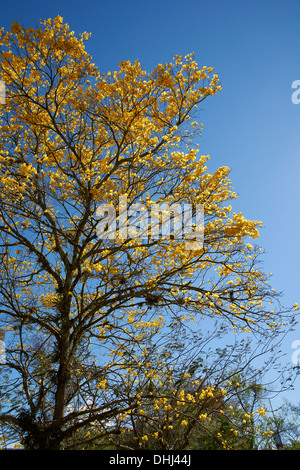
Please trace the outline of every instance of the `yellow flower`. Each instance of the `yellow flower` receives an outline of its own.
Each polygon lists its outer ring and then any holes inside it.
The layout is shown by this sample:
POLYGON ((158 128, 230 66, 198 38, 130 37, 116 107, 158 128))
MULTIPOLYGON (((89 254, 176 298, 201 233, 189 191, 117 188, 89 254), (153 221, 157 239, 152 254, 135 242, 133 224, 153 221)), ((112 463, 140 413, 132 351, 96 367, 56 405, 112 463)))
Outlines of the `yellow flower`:
POLYGON ((192 401, 194 400, 194 398, 191 394, 187 394, 186 397, 187 400, 192 401))
POLYGON ((184 426, 187 426, 188 425, 188 421, 186 420, 182 420, 181 424, 184 426))
POLYGON ((12 24, 11 28, 10 29, 13 34, 17 34, 22 28, 21 27, 18 23, 18 22, 13 21, 12 24))
POLYGON ((148 441, 148 436, 146 435, 145 434, 142 438, 143 441, 148 441))
POLYGON ((104 391, 106 388, 107 379, 104 379, 98 383, 96 387, 97 389, 98 391, 101 387, 104 391))

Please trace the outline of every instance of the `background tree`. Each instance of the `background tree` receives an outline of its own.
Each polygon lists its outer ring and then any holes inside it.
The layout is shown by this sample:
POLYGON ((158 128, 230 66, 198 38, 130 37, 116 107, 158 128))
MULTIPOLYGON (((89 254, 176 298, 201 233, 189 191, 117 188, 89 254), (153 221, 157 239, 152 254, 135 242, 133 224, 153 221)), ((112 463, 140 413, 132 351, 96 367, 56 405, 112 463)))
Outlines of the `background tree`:
MULTIPOLYGON (((166 368, 171 372, 159 382, 151 382, 151 392, 148 396, 148 400, 143 400, 142 413, 138 407, 121 416, 123 431, 103 443, 104 447, 135 449, 141 448, 166 450, 185 449, 260 449, 274 443, 272 438, 274 430, 273 414, 268 401, 273 391, 274 382, 268 383, 264 375, 265 370, 277 363, 276 358, 270 354, 271 350, 258 348, 254 352, 253 345, 244 340, 234 342, 226 347, 218 348, 218 335, 205 333, 202 338, 199 334, 194 336, 196 347, 191 337, 180 346, 178 342, 173 345, 181 359, 174 365, 175 356, 170 345, 165 345, 171 359, 166 368), (262 370, 255 368, 258 359, 262 370), (263 380, 263 386, 258 381, 263 380)), ((277 384, 283 390, 282 386, 290 372, 281 376, 282 384, 277 384)), ((146 390, 139 394, 146 397, 146 390)))
MULTIPOLYGON (((192 141, 202 128, 193 118, 199 103, 220 89, 218 77, 210 66, 199 69, 192 55, 174 58, 173 63, 158 66, 148 75, 138 63, 122 62, 118 71, 105 74, 98 70, 85 50, 86 32, 77 38, 59 16, 42 22, 36 29, 13 24, 10 32, 1 31, 1 78, 6 86, 6 104, 1 106, 0 169, 1 274, 0 285, 1 322, 8 335, 6 370, 11 374, 10 393, 15 395, 0 416, 1 423, 19 429, 27 448, 63 448, 91 425, 96 423, 98 440, 123 432, 119 418, 139 409, 139 415, 153 397, 153 382, 172 383, 171 357, 166 362, 169 352, 158 348, 167 344, 181 325, 198 330, 206 317, 223 319, 239 334, 243 332, 269 337, 285 329, 290 321, 289 312, 282 311, 277 294, 269 287, 268 278, 259 267, 260 248, 248 242, 258 237, 260 224, 233 212, 229 202, 236 197, 228 178, 229 168, 223 166, 212 174, 207 171, 208 156, 197 156, 197 142, 193 147, 192 141), (203 246, 190 250, 184 239, 157 237, 139 238, 132 232, 102 239, 98 235, 100 205, 109 204, 116 208, 117 223, 121 226, 119 196, 127 197, 128 210, 136 211, 135 203, 143 204, 149 212, 155 204, 204 204, 205 234, 203 246)), ((176 397, 176 390, 169 389, 167 400, 176 397)), ((166 406, 157 395, 157 406, 166 406)))
MULTIPOLYGON (((279 409, 275 409, 272 413, 269 418, 269 425, 274 431, 280 433, 281 442, 284 450, 299 450, 300 446, 300 431, 299 424, 300 426, 299 417, 300 416, 299 409, 299 404, 290 403, 290 402, 286 400, 283 404, 279 409)), ((270 448, 276 448, 275 439, 269 440, 268 444, 270 448)))

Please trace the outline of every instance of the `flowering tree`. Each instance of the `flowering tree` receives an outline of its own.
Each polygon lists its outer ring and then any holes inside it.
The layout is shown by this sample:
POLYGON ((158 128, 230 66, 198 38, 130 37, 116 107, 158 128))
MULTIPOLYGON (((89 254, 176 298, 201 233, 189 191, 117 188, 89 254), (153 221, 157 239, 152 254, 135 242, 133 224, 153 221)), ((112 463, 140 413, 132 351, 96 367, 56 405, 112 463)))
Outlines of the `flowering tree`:
MULTIPOLYGON (((169 406, 182 389, 175 387, 176 369, 167 344, 178 336, 180 328, 200 330, 204 318, 211 318, 229 325, 238 333, 274 335, 286 321, 266 276, 257 266, 260 249, 249 242, 258 237, 260 222, 248 220, 232 211, 230 200, 236 197, 228 178, 229 168, 223 166, 211 175, 206 168, 209 156, 198 156, 197 144, 191 143, 203 128, 193 118, 199 103, 221 89, 217 75, 210 66, 199 69, 192 55, 174 58, 174 62, 157 66, 150 74, 143 71, 139 63, 122 62, 118 71, 104 74, 95 66, 85 49, 86 32, 77 39, 61 17, 41 22, 40 27, 26 29, 14 22, 10 32, 1 31, 1 78, 6 88, 6 102, 1 107, 0 166, 1 276, 0 280, 1 322, 6 331, 6 364, 1 368, 11 376, 6 381, 7 393, 11 398, 0 416, 1 422, 22 434, 26 448, 63 448, 92 423, 98 429, 93 438, 100 439, 121 432, 123 419, 142 412, 150 400, 154 406, 169 406), (137 202, 149 211, 158 203, 169 207, 173 204, 204 208, 205 226, 203 243, 191 245, 182 237, 149 236, 151 221, 146 227, 143 238, 133 231, 125 233, 126 223, 114 238, 109 231, 108 219, 99 216, 99 208, 115 207, 115 223, 121 225, 120 197, 126 198, 127 210, 133 215, 137 202), (158 385, 167 382, 170 386, 163 401, 155 395, 158 385), (99 225, 106 228, 99 237, 99 225)), ((194 377, 199 397, 213 391, 213 384, 203 383, 199 377, 194 377)), ((197 228, 195 222, 189 236, 196 238, 197 228)))

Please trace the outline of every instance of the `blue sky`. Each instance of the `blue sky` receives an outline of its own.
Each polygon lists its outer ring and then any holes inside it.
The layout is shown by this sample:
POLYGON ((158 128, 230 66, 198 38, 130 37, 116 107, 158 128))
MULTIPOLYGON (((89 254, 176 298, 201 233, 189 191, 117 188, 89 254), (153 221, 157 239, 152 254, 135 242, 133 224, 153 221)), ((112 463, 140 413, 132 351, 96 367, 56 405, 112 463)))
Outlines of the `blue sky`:
MULTIPOLYGON (((106 71, 116 69, 121 60, 139 60, 145 70, 150 71, 156 64, 171 61, 174 55, 193 52, 199 65, 214 66, 221 80, 223 90, 202 104, 199 121, 204 123, 200 152, 211 156, 209 169, 213 170, 222 165, 230 166, 232 184, 240 197, 234 206, 235 210, 241 210, 246 217, 264 222, 260 243, 267 252, 264 258, 265 271, 274 273, 273 286, 276 290, 283 291, 283 303, 288 306, 300 301, 299 278, 300 255, 299 248, 300 216, 300 106, 292 103, 292 81, 300 79, 300 27, 300 2, 296 0, 212 0, 208 2, 203 0, 154 0, 150 1, 120 0, 51 1, 41 2, 30 0, 23 2, 19 1, 7 2, 2 8, 1 25, 8 29, 14 20, 26 26, 36 26, 39 20, 60 15, 76 33, 87 31, 93 33, 86 47, 100 69, 106 71)), ((285 340, 284 348, 288 358, 293 354, 292 342, 300 339, 300 327, 285 340)), ((297 390, 288 398, 299 401, 297 390)))

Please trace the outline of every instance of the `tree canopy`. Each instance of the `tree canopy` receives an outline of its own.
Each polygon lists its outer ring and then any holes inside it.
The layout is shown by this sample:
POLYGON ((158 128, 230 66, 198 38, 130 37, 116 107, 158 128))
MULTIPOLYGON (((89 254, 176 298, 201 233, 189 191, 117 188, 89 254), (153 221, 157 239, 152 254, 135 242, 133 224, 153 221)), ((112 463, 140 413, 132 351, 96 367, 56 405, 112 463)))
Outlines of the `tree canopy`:
MULTIPOLYGON (((26 448, 67 448, 70 443, 84 442, 92 424, 94 442, 106 442, 137 423, 132 417, 147 415, 152 419, 154 410, 161 410, 162 420, 171 409, 174 419, 186 430, 196 422, 206 425, 208 402, 212 400, 221 406, 232 387, 227 377, 242 367, 237 359, 218 376, 207 375, 200 366, 199 355, 206 339, 204 333, 207 318, 215 324, 215 332, 221 333, 229 328, 235 334, 264 339, 266 343, 291 324, 291 309, 284 310, 260 265, 261 248, 255 244, 261 224, 233 211, 231 203, 236 197, 229 178, 229 168, 224 165, 211 174, 208 169, 209 155, 199 155, 198 140, 203 128, 197 121, 197 106, 204 100, 215 95, 222 87, 212 66, 199 68, 192 55, 174 57, 172 63, 160 64, 150 73, 145 72, 138 61, 120 63, 118 71, 105 73, 98 69, 85 49, 87 32, 77 38, 60 16, 43 22, 36 28, 25 28, 15 22, 9 31, 1 30, 1 53, 0 78, 5 83, 6 99, 0 106, 1 125, 0 138, 0 321, 6 332, 6 362, 2 368, 4 392, 11 400, 2 407, 0 421, 13 432, 20 435, 26 448), (154 205, 204 207, 204 243, 191 247, 184 237, 149 236, 151 221, 144 227, 143 238, 133 231, 117 230, 115 237, 99 237, 99 208, 115 207, 115 224, 121 228, 120 196, 126 201, 129 220, 138 225, 137 204, 150 213, 154 205)), ((196 239, 195 222, 190 237, 196 239)), ((148 436, 141 435, 138 442, 143 443, 148 436)))

